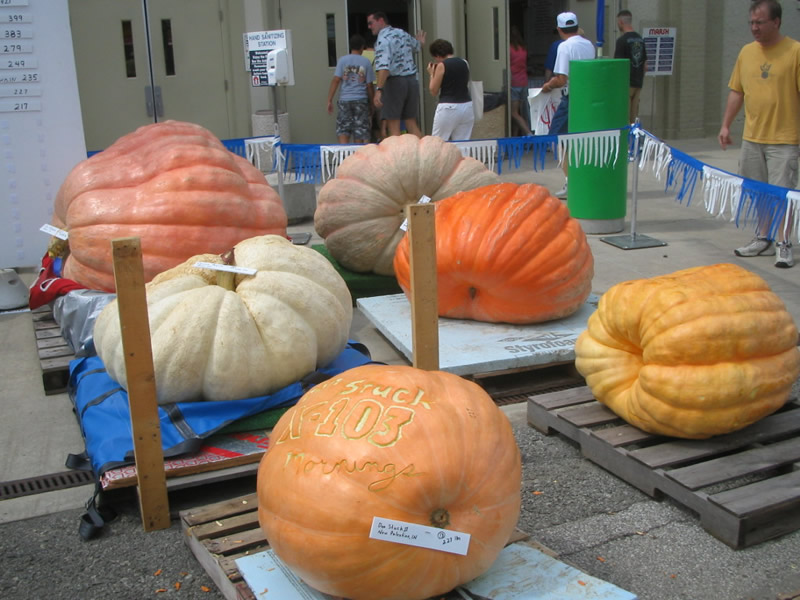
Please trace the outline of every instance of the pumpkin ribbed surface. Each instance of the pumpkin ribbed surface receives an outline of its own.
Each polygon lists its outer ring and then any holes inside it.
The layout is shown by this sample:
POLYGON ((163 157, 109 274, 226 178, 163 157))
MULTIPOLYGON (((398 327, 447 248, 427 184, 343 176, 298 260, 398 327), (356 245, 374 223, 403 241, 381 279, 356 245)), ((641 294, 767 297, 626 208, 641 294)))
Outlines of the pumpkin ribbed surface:
MULTIPOLYGON (((436 203, 435 217, 439 315, 445 317, 520 324, 541 322, 567 316, 579 309, 590 293, 593 273, 593 258, 584 233, 576 220, 570 217, 563 203, 550 195, 547 189, 539 185, 505 183, 491 185, 460 193, 436 203)), ((408 238, 404 237, 398 246, 393 266, 400 286, 408 295, 410 284, 410 272, 408 238)))
POLYGON ((392 265, 395 249, 404 232, 400 227, 405 219, 405 205, 417 203, 424 194, 436 201, 461 191, 497 182, 499 177, 474 158, 463 157, 457 146, 434 136, 419 138, 410 134, 388 137, 378 145, 372 144, 364 146, 346 158, 338 169, 335 178, 327 182, 320 191, 314 221, 316 231, 324 240, 329 252, 342 266, 353 271, 393 275, 392 265))
POLYGON ((216 137, 200 125, 175 121, 167 121, 142 127, 118 140, 106 149, 79 163, 68 175, 59 190, 54 205, 54 224, 69 231, 69 252, 62 275, 92 289, 114 291, 114 284, 110 240, 123 237, 139 237, 141 241, 146 281, 192 256, 205 252, 221 253, 243 239, 265 234, 285 235, 287 217, 280 198, 257 169, 245 159, 228 151, 216 137))
POLYGON ((271 437, 272 445, 258 468, 259 521, 271 546, 282 561, 311 586, 326 593, 350 599, 420 600, 444 593, 488 570, 516 525, 520 508, 521 460, 508 419, 480 387, 452 374, 400 366, 369 365, 350 370, 310 390, 277 424, 271 437), (369 538, 373 516, 471 534, 466 556, 369 538))
MULTIPOLYGON (((146 289, 158 403, 200 400, 232 400, 268 394, 297 381, 320 366, 330 363, 346 347, 352 316, 352 300, 344 281, 325 258, 309 248, 296 246, 281 236, 263 236, 242 241, 234 247, 232 265, 258 270, 255 275, 216 274, 213 270, 193 268, 195 261, 225 263, 218 255, 199 255, 157 277, 146 289), (217 284, 218 278, 231 280, 230 287, 217 284)), ((115 299, 105 307, 95 322, 94 338, 97 351, 111 377, 127 389, 127 382, 117 303, 115 299)))
POLYGON ((800 350, 796 347, 798 331, 782 301, 759 276, 731 263, 682 270, 665 276, 619 283, 602 295, 597 311, 589 318, 587 328, 576 341, 576 365, 597 399, 631 424, 649 432, 686 438, 705 438, 738 430, 779 409, 788 399, 792 385, 800 373, 800 350))

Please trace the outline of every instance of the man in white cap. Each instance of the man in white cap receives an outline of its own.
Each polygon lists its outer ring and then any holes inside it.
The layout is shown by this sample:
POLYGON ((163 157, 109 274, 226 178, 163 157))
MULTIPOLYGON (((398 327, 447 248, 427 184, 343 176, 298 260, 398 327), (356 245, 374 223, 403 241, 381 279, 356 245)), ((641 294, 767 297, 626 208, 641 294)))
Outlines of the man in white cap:
MULTIPOLYGON (((561 87, 562 99, 551 121, 549 135, 560 135, 568 132, 568 93, 569 63, 573 60, 593 59, 595 55, 594 44, 579 34, 578 20, 576 15, 571 12, 562 12, 557 17, 557 27, 559 35, 563 41, 558 47, 553 77, 543 85, 542 91, 547 92, 561 87)), ((566 178, 567 164, 566 160, 562 163, 565 174, 565 186, 554 195, 559 198, 567 198, 567 182, 566 178)))

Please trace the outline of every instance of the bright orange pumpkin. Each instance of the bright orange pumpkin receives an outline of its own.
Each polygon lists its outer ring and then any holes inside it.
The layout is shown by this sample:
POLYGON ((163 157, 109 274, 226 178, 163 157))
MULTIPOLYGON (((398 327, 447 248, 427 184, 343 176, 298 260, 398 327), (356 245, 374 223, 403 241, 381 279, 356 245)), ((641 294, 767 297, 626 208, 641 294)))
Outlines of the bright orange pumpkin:
POLYGON ((577 366, 596 398, 629 423, 647 432, 685 438, 700 439, 736 431, 779 409, 785 403, 800 372, 800 350, 796 347, 798 332, 789 311, 761 277, 732 263, 692 268, 657 277, 624 282, 611 287, 601 298, 596 312, 589 318, 586 330, 578 337, 575 348, 577 366))
POLYGON ((55 200, 53 224, 69 231, 69 251, 62 274, 92 289, 114 291, 110 240, 123 237, 140 237, 146 281, 192 256, 204 253, 222 253, 244 239, 267 234, 286 235, 287 217, 280 198, 259 171, 245 159, 228 151, 214 135, 200 125, 175 121, 167 121, 141 127, 122 137, 109 147, 76 165, 63 182, 55 200))
POLYGON ((515 528, 520 511, 521 459, 508 419, 479 386, 450 373, 425 371, 405 366, 369 365, 355 368, 313 388, 279 420, 272 434, 273 445, 262 459, 258 474, 259 521, 268 541, 280 559, 309 585, 326 593, 351 599, 420 600, 443 593, 487 571, 515 528), (466 556, 369 538, 373 516, 471 534, 466 556))
MULTIPOLYGON (((593 257, 584 233, 576 220, 571 218, 564 204, 539 185, 503 183, 478 188, 456 194, 437 203, 435 215, 439 315, 445 317, 520 324, 542 322, 567 316, 578 310, 590 293, 593 274, 593 257)), ((399 243, 394 260, 394 270, 400 286, 408 295, 410 285, 409 242, 407 236, 399 243)))

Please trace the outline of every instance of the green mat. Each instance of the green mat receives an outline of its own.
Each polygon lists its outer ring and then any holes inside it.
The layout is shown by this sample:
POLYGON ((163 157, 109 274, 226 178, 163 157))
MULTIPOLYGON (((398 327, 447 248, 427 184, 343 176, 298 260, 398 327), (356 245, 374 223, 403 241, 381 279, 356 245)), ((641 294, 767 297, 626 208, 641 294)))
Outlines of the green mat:
POLYGON ((273 428, 280 418, 290 407, 284 407, 268 410, 236 421, 230 424, 219 431, 222 434, 227 434, 252 431, 265 430, 273 428))
POLYGON ((397 282, 395 277, 378 275, 373 273, 357 273, 349 270, 341 266, 329 253, 327 249, 323 244, 318 245, 311 245, 312 249, 323 255, 333 266, 342 277, 351 293, 354 303, 359 298, 403 293, 397 282))

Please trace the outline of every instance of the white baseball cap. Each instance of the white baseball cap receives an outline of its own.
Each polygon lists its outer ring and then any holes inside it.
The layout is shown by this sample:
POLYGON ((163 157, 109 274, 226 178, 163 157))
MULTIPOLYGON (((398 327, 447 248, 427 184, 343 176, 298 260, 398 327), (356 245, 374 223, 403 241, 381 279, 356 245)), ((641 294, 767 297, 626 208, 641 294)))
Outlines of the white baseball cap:
POLYGON ((570 27, 577 26, 578 22, 577 16, 572 12, 562 12, 557 17, 557 27, 562 29, 570 27))

